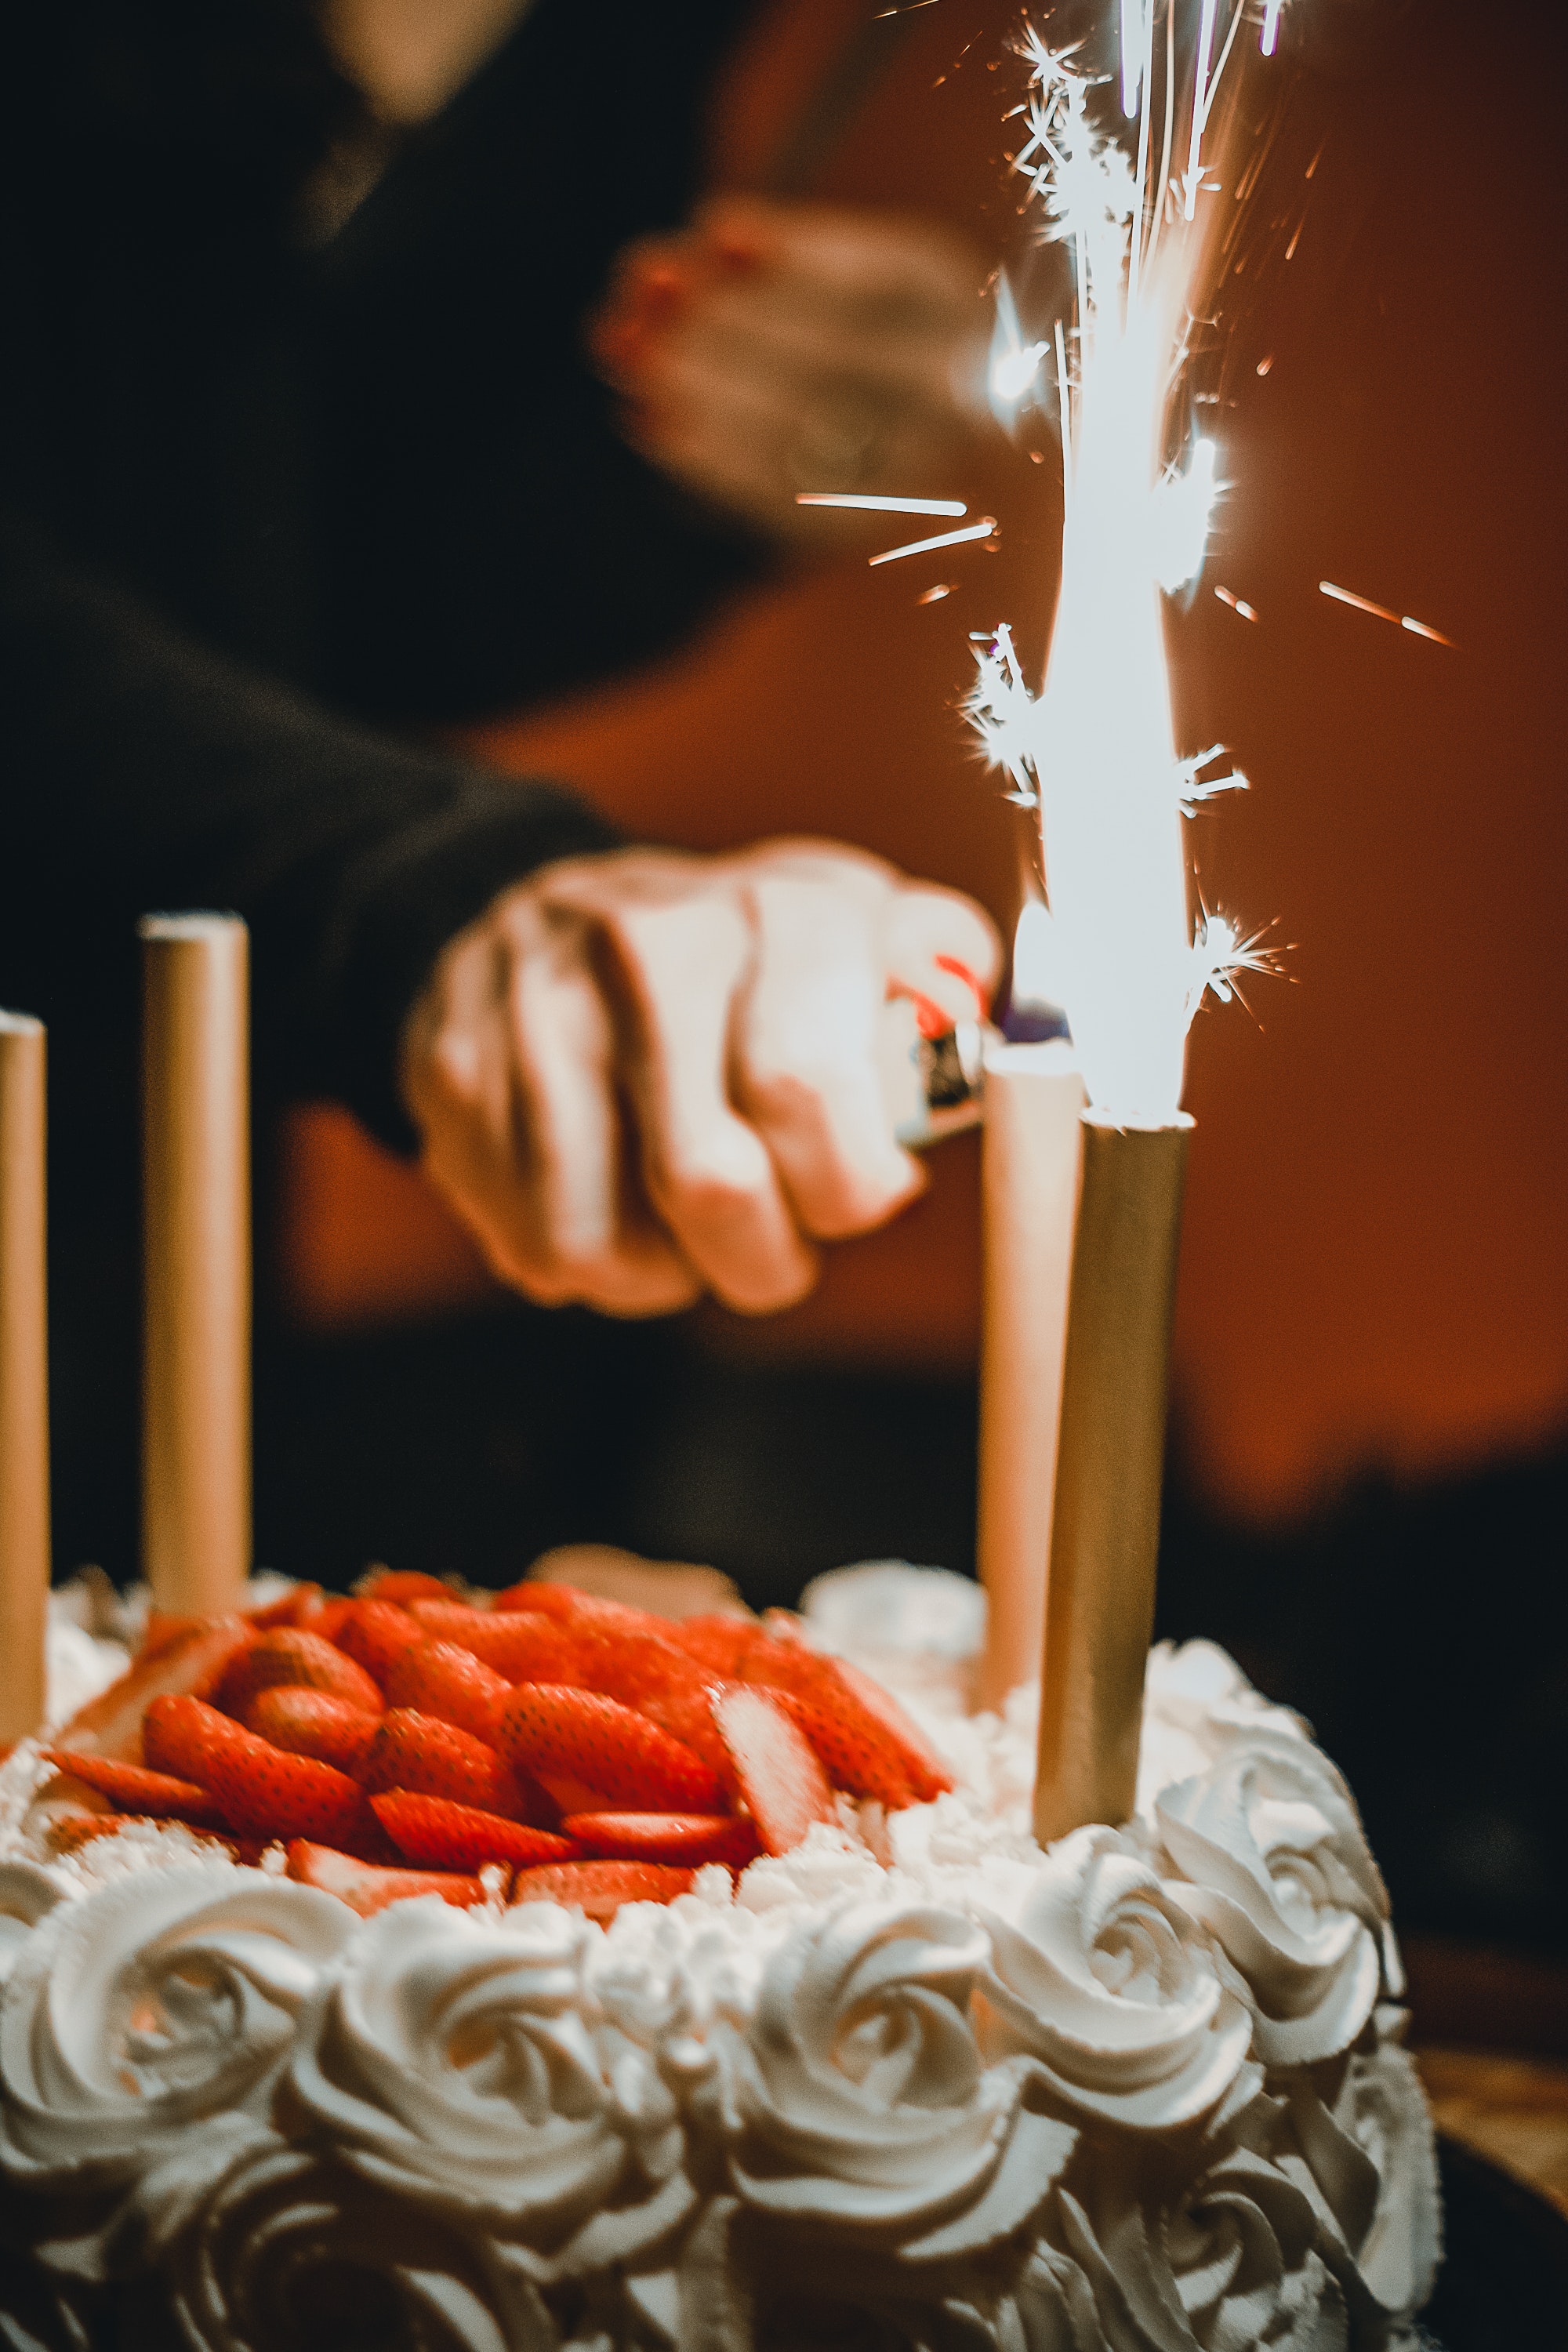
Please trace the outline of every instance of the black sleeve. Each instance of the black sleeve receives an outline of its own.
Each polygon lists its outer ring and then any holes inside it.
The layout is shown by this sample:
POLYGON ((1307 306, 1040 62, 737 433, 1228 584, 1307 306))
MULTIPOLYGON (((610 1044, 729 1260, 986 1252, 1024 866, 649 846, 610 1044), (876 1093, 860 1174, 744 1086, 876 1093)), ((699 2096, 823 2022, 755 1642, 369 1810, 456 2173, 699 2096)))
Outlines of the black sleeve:
POLYGON ((405 1149, 414 1139, 395 1085, 397 1040, 404 1017, 442 945, 510 881, 549 859, 612 845, 611 828, 562 790, 505 780, 341 722, 258 677, 202 651, 133 600, 63 563, 28 528, 0 519, 0 733, 6 757, 0 793, 0 1001, 40 1013, 87 1065, 95 1036, 133 1015, 132 924, 147 909, 206 907, 237 909, 252 927, 257 1060, 264 1087, 342 1099, 384 1139, 405 1149))

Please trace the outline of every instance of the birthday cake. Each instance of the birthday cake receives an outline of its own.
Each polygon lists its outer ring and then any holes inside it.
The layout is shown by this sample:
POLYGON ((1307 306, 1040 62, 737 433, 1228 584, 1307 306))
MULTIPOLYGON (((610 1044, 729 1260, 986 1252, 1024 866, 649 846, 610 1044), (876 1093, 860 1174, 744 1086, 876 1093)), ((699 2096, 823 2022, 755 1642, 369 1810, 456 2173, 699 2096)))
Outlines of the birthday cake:
MULTIPOLYGON (((478 1606, 413 1578, 341 1601, 302 1588, 248 1617, 154 1625, 127 1674, 0 1767, 0 2336, 11 2346, 180 2343, 218 2352, 366 2345, 444 2352, 1242 2352, 1410 2346, 1439 2252, 1432 2128, 1402 2033, 1401 1970, 1384 1891, 1345 1783, 1295 1716, 1259 1696, 1221 1651, 1197 1643, 1151 1655, 1137 1817, 1038 1849, 1028 1828, 1037 1700, 1021 1690, 1001 1716, 967 1710, 974 1589, 933 1571, 877 1569, 822 1580, 805 1616, 659 1618, 537 1583, 478 1606)), ((114 1654, 78 1633, 54 1664, 90 1686, 114 1654)))

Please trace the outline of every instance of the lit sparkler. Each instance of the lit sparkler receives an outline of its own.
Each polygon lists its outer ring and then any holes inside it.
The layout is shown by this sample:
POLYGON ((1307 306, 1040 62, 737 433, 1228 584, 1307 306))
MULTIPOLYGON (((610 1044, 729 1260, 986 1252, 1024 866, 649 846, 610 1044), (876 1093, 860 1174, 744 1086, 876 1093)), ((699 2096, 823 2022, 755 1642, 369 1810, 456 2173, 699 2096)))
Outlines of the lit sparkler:
POLYGON ((1220 478, 1214 443, 1194 435, 1182 461, 1166 462, 1166 414, 1187 352, 1193 293, 1205 242, 1214 177, 1205 143, 1222 76, 1246 11, 1239 0, 1222 22, 1219 0, 1202 0, 1178 139, 1174 0, 1122 0, 1121 97, 1134 128, 1127 145, 1101 125, 1096 83, 1030 27, 1023 44, 1032 72, 1027 135, 1015 161, 1042 208, 1047 236, 1069 247, 1075 280, 1076 320, 1055 337, 1066 499, 1061 585, 1044 692, 1031 694, 1005 626, 978 651, 979 678, 969 708, 987 755, 1011 777, 1013 795, 1039 810, 1056 985, 1068 1013, 1093 1110, 1124 1126, 1163 1127, 1179 1117, 1187 1027, 1206 990, 1226 1002, 1237 971, 1267 968, 1267 959, 1220 914, 1190 910, 1182 819, 1215 790, 1240 788, 1239 775, 1204 786, 1196 779, 1214 756, 1179 761, 1173 733, 1161 599, 1199 577, 1220 478))

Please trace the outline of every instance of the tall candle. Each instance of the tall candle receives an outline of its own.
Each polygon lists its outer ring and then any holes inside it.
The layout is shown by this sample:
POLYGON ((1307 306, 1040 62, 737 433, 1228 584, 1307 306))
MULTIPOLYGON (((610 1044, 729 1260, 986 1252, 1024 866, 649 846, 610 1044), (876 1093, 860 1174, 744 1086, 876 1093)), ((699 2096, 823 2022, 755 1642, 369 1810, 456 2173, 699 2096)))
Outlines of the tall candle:
POLYGON ((1012 1688, 1036 1675, 1041 1656, 1065 1347, 1074 1207, 1079 1178, 1083 1086, 1070 1045, 1060 1039, 1037 1044, 992 1043, 986 1051, 983 1151, 983 1286, 977 1566, 988 1600, 986 1643, 977 1695, 983 1706, 999 1706, 1012 1688))
POLYGON ((244 922, 230 915, 198 913, 151 916, 139 926, 143 946, 143 1171, 144 1276, 142 1562, 157 1607, 173 1613, 236 1608, 251 1564, 251 1276, 248 1049, 248 937, 244 922))
POLYGON ((1083 1118, 1083 1163, 1073 1255, 1045 1631, 1035 1832, 1042 1846, 1087 1822, 1123 1823, 1134 1811, 1145 1669, 1153 1621, 1169 1360, 1189 1118, 1155 1128, 1119 1128, 1089 1112, 1083 1118))
POLYGON ((46 1111, 47 1035, 43 1024, 28 1016, 0 1011, 0 1742, 10 1743, 39 1729, 46 1707, 46 1627, 51 1570, 47 1311, 46 1111))

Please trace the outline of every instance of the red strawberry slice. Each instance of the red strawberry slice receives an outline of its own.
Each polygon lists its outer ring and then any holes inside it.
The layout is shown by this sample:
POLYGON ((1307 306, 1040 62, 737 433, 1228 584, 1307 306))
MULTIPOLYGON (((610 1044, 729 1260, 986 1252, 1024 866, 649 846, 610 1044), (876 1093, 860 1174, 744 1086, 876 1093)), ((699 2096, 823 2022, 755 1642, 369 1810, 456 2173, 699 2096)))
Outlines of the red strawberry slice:
POLYGON ((287 1752, 311 1757, 357 1779, 382 1720, 380 1710, 373 1713, 318 1689, 284 1685, 259 1691, 243 1712, 245 1727, 287 1752))
POLYGON ((856 1791, 879 1797, 890 1806, 927 1801, 953 1785, 951 1776, 917 1729, 881 1686, 843 1661, 811 1650, 797 1635, 767 1634, 752 1647, 743 1665, 742 1679, 750 1685, 789 1691, 821 1715, 842 1724, 869 1769, 871 1757, 879 1755, 884 1785, 856 1791))
POLYGON ((670 1639, 712 1675, 724 1680, 743 1678, 743 1662, 753 1643, 763 1636, 754 1618, 725 1614, 712 1614, 692 1617, 669 1627, 670 1639))
POLYGON ((499 1706, 510 1694, 509 1682, 468 1651, 447 1641, 428 1640, 397 1656, 389 1668, 385 1686, 387 1698, 394 1706, 415 1708, 453 1725, 474 1737, 493 1744, 499 1706))
POLYGON ((791 1717, 811 1745, 834 1787, 858 1797, 876 1798, 888 1811, 903 1810, 916 1801, 892 1745, 873 1718, 845 1693, 845 1705, 831 1709, 792 1690, 770 1690, 769 1695, 791 1717))
MULTIPOLYGON (((59 1744, 78 1753, 94 1753, 132 1761, 143 1759, 142 1730, 144 1713, 160 1696, 205 1692, 222 1675, 237 1652, 248 1646, 255 1638, 247 1622, 237 1615, 190 1621, 154 1653, 142 1652, 121 1678, 82 1706, 57 1734, 59 1744)), ((144 1760, 156 1766, 158 1759, 149 1756, 144 1760)))
POLYGON ((323 1589, 315 1582, 302 1582, 292 1587, 276 1601, 245 1612, 248 1622, 258 1633, 286 1627, 307 1627, 320 1631, 317 1620, 324 1603, 323 1589))
POLYGON ((653 1862, 695 1867, 720 1862, 734 1870, 743 1869, 760 1852, 752 1822, 717 1815, 597 1811, 569 1816, 562 1823, 563 1833, 574 1840, 585 1857, 653 1862))
POLYGON ((336 1646, 366 1671, 382 1688, 394 1664, 405 1652, 426 1637, 410 1613, 391 1602, 376 1600, 355 1600, 348 1603, 331 1637, 336 1646))
POLYGON ((369 1570, 356 1584, 356 1596, 405 1607, 414 1600, 430 1599, 447 1605, 456 1598, 451 1587, 434 1576, 419 1571, 397 1571, 383 1567, 369 1570))
POLYGON ((579 1684, 637 1709, 702 1757, 721 1778, 727 1762, 715 1733, 706 1695, 714 1676, 671 1639, 672 1625, 648 1612, 559 1586, 566 1599, 558 1622, 564 1637, 558 1648, 572 1660, 573 1672, 560 1675, 548 1671, 546 1628, 556 1621, 538 1619, 540 1649, 545 1653, 538 1669, 512 1679, 579 1684))
POLYGON ((412 1863, 472 1872, 491 1862, 528 1864, 573 1856, 577 1850, 568 1839, 474 1807, 422 1792, 395 1790, 373 1796, 370 1801, 376 1816, 398 1850, 412 1863))
POLYGON ((442 1720, 410 1708, 393 1708, 384 1717, 365 1760, 362 1780, 368 1794, 396 1789, 439 1797, 519 1821, 527 1818, 527 1805, 509 1768, 493 1748, 442 1720))
POLYGON ((213 1707, 191 1697, 156 1700, 147 1713, 146 1743, 149 1758, 158 1764, 185 1759, 184 1779, 196 1777, 210 1790, 224 1822, 242 1837, 274 1838, 305 1837, 339 1847, 362 1838, 369 1823, 364 1796, 357 1783, 332 1767, 310 1758, 284 1752, 213 1707))
POLYGON ((575 1588, 559 1583, 525 1579, 521 1582, 496 1594, 491 1607, 499 1613, 531 1613, 565 1618, 573 1614, 576 1601, 584 1597, 575 1588))
POLYGON ((893 1745, 917 1802, 930 1802, 956 1787, 952 1773, 935 1748, 893 1696, 879 1683, 846 1660, 836 1660, 837 1670, 851 1695, 879 1724, 893 1745))
POLYGON ((729 1753, 737 1791, 751 1815, 764 1852, 776 1856, 789 1852, 802 1841, 814 1822, 836 1822, 837 1817, 832 1790, 815 1751, 786 1712, 766 1692, 743 1684, 719 1688, 712 1698, 713 1715, 729 1753))
POLYGON ((435 1894, 452 1906, 467 1907, 486 1900, 486 1891, 477 1875, 366 1864, 338 1851, 300 1839, 290 1842, 287 1849, 288 1874, 293 1880, 335 1895, 362 1917, 368 1917, 397 1901, 435 1894))
POLYGON ((691 1869, 639 1861, 600 1860, 572 1863, 520 1870, 513 1883, 512 1906, 537 1900, 581 1909, 592 1919, 605 1924, 624 1904, 640 1902, 666 1904, 689 1890, 695 1872, 691 1869))
POLYGON ((218 1810, 207 1790, 185 1780, 123 1761, 52 1748, 42 1750, 47 1759, 110 1801, 122 1812, 179 1820, 196 1827, 213 1827, 219 1820, 218 1810))
POLYGON ((481 1612, 457 1604, 416 1601, 411 1612, 425 1636, 461 1647, 512 1684, 527 1681, 573 1682, 580 1678, 576 1643, 570 1629, 545 1616, 481 1612))
POLYGON ((237 1717, 243 1717, 251 1699, 260 1691, 281 1684, 321 1690, 370 1713, 381 1710, 381 1690, 363 1666, 317 1633, 300 1628, 281 1628, 264 1633, 231 1663, 214 1693, 214 1704, 237 1717))
POLYGON ((639 1713, 602 1694, 572 1687, 539 1684, 519 1686, 505 1705, 498 1727, 502 1751, 514 1765, 550 1786, 557 1777, 585 1784, 612 1808, 716 1813, 725 1810, 723 1790, 717 1774, 700 1757, 639 1713))

